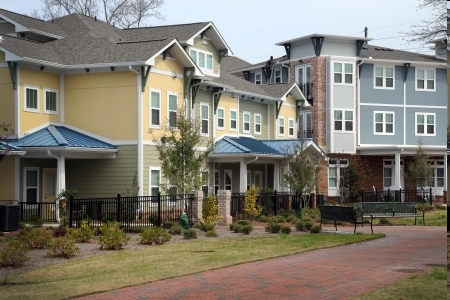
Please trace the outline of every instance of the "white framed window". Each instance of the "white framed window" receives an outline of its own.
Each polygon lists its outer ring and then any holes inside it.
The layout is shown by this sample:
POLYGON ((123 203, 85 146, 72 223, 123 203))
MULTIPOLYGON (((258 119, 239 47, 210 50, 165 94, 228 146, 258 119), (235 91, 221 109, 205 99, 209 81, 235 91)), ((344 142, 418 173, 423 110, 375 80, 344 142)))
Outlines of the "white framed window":
POLYGON ((353 64, 351 63, 346 63, 334 62, 334 83, 338 83, 351 84, 353 83, 353 64))
POLYGON ((257 134, 261 134, 261 125, 262 119, 261 114, 256 114, 255 112, 254 117, 254 133, 257 134))
POLYGON ((196 64, 202 69, 205 71, 213 72, 213 54, 202 50, 194 49, 191 48, 189 52, 191 57, 196 64))
POLYGON ((159 90, 150 90, 150 127, 160 127, 161 125, 161 94, 159 90))
POLYGON ((374 71, 374 88, 379 89, 395 89, 394 84, 394 76, 395 68, 393 67, 389 67, 375 66, 374 71))
MULTIPOLYGON (((385 190, 390 189, 396 185, 394 173, 395 171, 395 160, 385 159, 383 161, 383 189, 385 190)), ((403 176, 404 170, 404 162, 402 159, 400 162, 400 170, 401 176, 399 184, 400 187, 404 187, 404 180, 403 176)))
POLYGON ((217 110, 217 129, 220 130, 224 130, 225 115, 224 114, 224 108, 218 107, 217 110))
POLYGON ((214 190, 216 195, 217 195, 217 191, 219 190, 220 177, 220 173, 219 171, 215 171, 214 180, 214 190))
POLYGON ((436 121, 436 117, 435 113, 422 113, 416 112, 415 114, 416 124, 415 129, 416 127, 416 135, 425 136, 435 136, 436 134, 435 127, 436 121))
POLYGON ((349 131, 347 132, 353 131, 353 111, 351 110, 335 110, 334 113, 334 130, 337 131, 349 131))
POLYGON ((237 131, 237 110, 235 109, 229 109, 230 113, 230 131, 237 131))
POLYGON ((334 188, 338 189, 339 185, 342 180, 346 170, 348 166, 348 160, 346 159, 334 159, 329 161, 328 183, 329 188, 334 188))
POLYGON ((23 170, 23 195, 24 199, 27 204, 35 204, 40 201, 39 200, 39 168, 37 167, 25 167, 23 170))
POLYGON ((201 135, 206 136, 210 135, 209 134, 209 104, 207 103, 200 103, 200 109, 201 127, 201 135))
POLYGON ((224 170, 224 184, 225 190, 232 190, 232 171, 230 170, 224 170))
POLYGON ((45 100, 45 104, 44 113, 49 114, 58 114, 58 91, 53 89, 44 89, 45 100))
POLYGON ((262 73, 255 73, 255 84, 262 84, 262 73))
POLYGON ((157 196, 160 191, 161 177, 161 168, 159 167, 150 167, 149 169, 150 177, 149 175, 150 180, 149 185, 149 192, 150 196, 157 196))
POLYGON ((294 135, 294 119, 290 118, 288 120, 288 135, 289 137, 293 137, 294 135))
POLYGON ((204 194, 205 199, 209 193, 209 171, 207 170, 203 170, 201 174, 202 178, 202 190, 204 194))
POLYGON ((176 128, 177 126, 177 121, 178 101, 178 94, 170 92, 167 93, 168 101, 168 118, 169 126, 172 127, 176 128))
POLYGON ((243 133, 250 133, 250 113, 244 111, 243 114, 243 133))
POLYGON ((279 127, 278 131, 278 135, 280 136, 284 136, 285 126, 285 121, 284 117, 279 117, 278 120, 278 127, 279 127))
POLYGON ((433 170, 432 176, 428 183, 428 187, 444 188, 444 177, 445 165, 443 160, 434 160, 428 162, 429 165, 433 170))
POLYGON ((394 112, 388 112, 374 111, 374 134, 379 135, 394 135, 394 112))
POLYGON ((311 81, 311 66, 309 63, 308 65, 304 65, 296 66, 296 83, 300 85, 310 83, 311 81))
POLYGON ((38 87, 28 86, 24 86, 24 95, 25 93, 24 102, 24 111, 31 112, 39 112, 39 91, 38 87))
POLYGON ((312 138, 312 128, 311 115, 311 111, 302 111, 299 115, 299 117, 298 130, 302 133, 305 138, 312 138))
POLYGON ((275 83, 281 83, 282 75, 281 70, 275 70, 275 83))
POLYGON ((435 91, 435 70, 433 69, 422 69, 416 68, 416 91, 435 91))

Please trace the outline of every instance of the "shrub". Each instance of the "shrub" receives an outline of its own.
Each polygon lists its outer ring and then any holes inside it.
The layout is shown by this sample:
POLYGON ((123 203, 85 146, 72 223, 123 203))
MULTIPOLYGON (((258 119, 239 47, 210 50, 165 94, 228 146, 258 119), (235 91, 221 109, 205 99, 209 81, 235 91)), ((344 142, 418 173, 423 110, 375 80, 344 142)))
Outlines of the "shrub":
POLYGON ((80 227, 75 229, 76 228, 69 228, 67 231, 67 237, 75 242, 81 243, 85 243, 90 242, 90 241, 94 236, 94 229, 89 226, 89 222, 87 220, 83 220, 80 224, 80 227))
POLYGON ((215 230, 215 224, 211 224, 203 223, 200 229, 205 232, 211 231, 215 230))
POLYGON ((380 218, 379 223, 381 225, 392 225, 392 223, 386 218, 380 218))
POLYGON ((240 226, 239 225, 238 223, 232 223, 229 225, 230 231, 235 231, 236 226, 240 226))
POLYGON ((282 234, 290 234, 291 232, 291 228, 288 226, 285 225, 281 226, 280 230, 282 234))
POLYGON ((156 214, 152 214, 148 217, 148 221, 153 225, 157 225, 158 221, 158 216, 156 214))
POLYGON ((310 228, 310 232, 311 234, 315 234, 320 233, 322 229, 320 225, 315 225, 310 228))
MULTIPOLYGON (((213 194, 209 194, 206 198, 203 203, 202 210, 202 219, 204 220, 204 224, 209 224, 207 225, 215 224, 220 218, 218 205, 218 201, 215 195, 213 194)), ((210 230, 206 230, 204 231, 208 231, 210 230)))
POLYGON ((446 210, 447 208, 441 204, 438 203, 434 205, 435 209, 440 210, 446 210))
POLYGON ((270 218, 270 222, 277 223, 282 223, 286 222, 286 221, 285 217, 281 215, 276 215, 278 216, 274 216, 270 218))
POLYGON ((184 230, 183 235, 185 239, 193 239, 197 238, 197 232, 193 229, 186 229, 188 230, 184 230))
POLYGON ((206 232, 206 237, 218 237, 218 235, 216 231, 215 230, 211 230, 206 232))
POLYGON ((201 223, 195 223, 193 226, 193 228, 196 228, 202 230, 203 226, 201 223))
POLYGON ((43 219, 38 216, 34 216, 30 217, 29 221, 30 225, 32 225, 34 227, 42 227, 43 223, 44 223, 44 219, 43 219))
POLYGON ((175 224, 169 229, 169 233, 173 235, 181 235, 183 233, 183 229, 180 225, 176 224, 175 224))
POLYGON ((236 223, 233 229, 234 232, 236 233, 240 233, 243 231, 241 231, 243 226, 244 226, 246 225, 241 225, 236 223))
POLYGON ((295 224, 295 226, 297 231, 305 231, 310 230, 313 226, 314 225, 311 219, 309 218, 301 218, 303 219, 299 219, 295 224))
POLYGON ((104 223, 113 222, 114 220, 114 218, 110 215, 106 214, 102 214, 101 217, 101 222, 104 223))
POLYGON ((269 217, 265 216, 266 215, 263 215, 259 216, 259 221, 261 222, 265 222, 265 223, 269 222, 269 217))
POLYGON ((57 237, 56 238, 64 236, 67 234, 67 229, 66 227, 61 225, 62 226, 60 226, 53 231, 53 237, 57 237))
POLYGON ((56 257, 62 257, 67 259, 76 255, 80 250, 76 247, 74 243, 70 238, 66 237, 61 237, 59 238, 54 240, 48 243, 48 249, 47 253, 49 256, 56 257))
POLYGON ((142 232, 139 235, 139 241, 141 244, 145 244, 160 245, 170 240, 171 236, 170 234, 166 232, 166 230, 160 227, 156 226, 153 226, 146 229, 142 232))
POLYGON ((140 233, 144 232, 145 228, 140 226, 136 227, 133 227, 132 232, 135 233, 140 233))
POLYGON ((420 203, 422 204, 418 204, 415 206, 417 210, 420 210, 425 212, 426 211, 432 210, 433 208, 433 206, 426 203, 420 203))
POLYGON ((34 229, 27 229, 23 230, 19 239, 28 245, 30 249, 41 248, 45 248, 45 247, 49 241, 50 242, 51 238, 48 232, 45 228, 38 228, 34 229))
POLYGON ((288 222, 292 224, 295 224, 298 219, 295 215, 288 215, 286 218, 286 222, 288 222))
POLYGON ((267 232, 274 233, 279 233, 281 228, 281 224, 272 222, 270 223, 265 227, 265 231, 267 232))
POLYGON ((8 246, 0 251, 0 266, 20 266, 24 264, 29 259, 26 255, 29 249, 28 245, 22 241, 16 240, 8 246))
POLYGON ((162 225, 163 228, 168 229, 172 228, 174 225, 174 223, 170 222, 164 222, 162 225))
POLYGON ((239 220, 237 223, 237 224, 242 225, 251 225, 251 221, 247 220, 239 220))
POLYGON ((262 213, 263 207, 261 206, 257 203, 257 199, 259 194, 259 188, 253 184, 252 184, 249 189, 245 192, 244 207, 244 211, 250 218, 252 220, 256 217, 257 217, 262 213))
POLYGON ((254 228, 252 228, 254 227, 250 224, 246 225, 240 225, 240 229, 239 227, 241 233, 248 235, 252 232, 254 228))
POLYGON ((303 211, 303 215, 306 217, 310 217, 311 219, 318 220, 320 219, 320 212, 318 208, 311 209, 309 208, 304 208, 303 211))
POLYGON ((3 230, 2 232, 0 229, 0 236, 4 236, 3 230))
POLYGON ((121 224, 117 222, 109 222, 102 225, 100 229, 100 234, 99 239, 100 249, 104 249, 108 250, 112 249, 116 250, 120 249, 127 244, 130 238, 121 228, 121 224))
POLYGON ((280 210, 279 215, 281 215, 285 217, 286 218, 290 217, 291 216, 296 216, 296 214, 294 210, 280 210))

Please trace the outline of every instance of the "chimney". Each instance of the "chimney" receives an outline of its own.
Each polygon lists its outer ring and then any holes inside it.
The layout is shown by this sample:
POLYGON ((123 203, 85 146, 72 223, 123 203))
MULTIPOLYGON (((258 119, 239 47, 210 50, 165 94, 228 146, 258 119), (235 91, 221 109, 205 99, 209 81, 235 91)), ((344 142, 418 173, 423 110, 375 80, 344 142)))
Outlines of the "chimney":
POLYGON ((368 27, 365 27, 364 32, 364 37, 367 38, 368 36, 368 27))

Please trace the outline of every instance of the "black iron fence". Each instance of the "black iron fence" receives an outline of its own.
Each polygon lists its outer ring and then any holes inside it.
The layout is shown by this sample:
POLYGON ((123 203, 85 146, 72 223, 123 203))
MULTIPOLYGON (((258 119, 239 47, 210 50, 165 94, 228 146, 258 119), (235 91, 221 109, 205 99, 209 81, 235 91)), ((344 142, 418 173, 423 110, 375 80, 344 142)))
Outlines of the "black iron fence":
POLYGON ((361 190, 361 202, 404 202, 427 203, 432 204, 433 195, 432 188, 427 189, 419 190, 401 190, 403 189, 395 190, 390 189, 386 190, 365 191, 361 190))
POLYGON ((297 136, 299 138, 313 138, 313 130, 300 130, 302 131, 298 131, 297 136))
POLYGON ((305 97, 310 104, 313 105, 313 83, 301 83, 303 84, 298 84, 299 87, 305 97))
MULTIPOLYGON (((301 195, 293 193, 287 192, 281 192, 273 191, 275 192, 263 193, 259 193, 257 200, 258 205, 262 206, 263 209, 261 214, 267 216, 273 216, 278 215, 279 211, 290 210, 296 210, 300 208, 304 208, 309 204, 302 200, 301 195)), ((232 193, 231 195, 230 214, 233 218, 233 222, 244 219, 248 219, 248 215, 245 212, 244 207, 245 197, 245 193, 232 193)))
POLYGON ((181 214, 185 211, 191 224, 195 223, 197 220, 191 209, 193 204, 194 195, 163 195, 159 194, 156 196, 135 196, 131 197, 118 194, 117 197, 107 198, 74 199, 72 196, 69 202, 69 227, 78 227, 81 220, 87 220, 91 226, 99 226, 103 223, 111 221, 120 222, 126 231, 131 231, 136 227, 145 227, 167 223, 177 223, 181 214))
POLYGON ((56 222, 56 203, 32 203, 20 202, 21 221, 32 221, 37 219, 41 219, 47 222, 56 222))

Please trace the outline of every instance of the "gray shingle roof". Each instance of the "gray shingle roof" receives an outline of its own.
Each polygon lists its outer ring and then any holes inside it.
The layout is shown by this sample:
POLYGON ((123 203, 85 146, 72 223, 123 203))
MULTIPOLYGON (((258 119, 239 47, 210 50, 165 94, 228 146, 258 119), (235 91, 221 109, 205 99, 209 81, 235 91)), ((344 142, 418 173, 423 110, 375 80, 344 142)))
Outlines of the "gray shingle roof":
POLYGON ((235 76, 223 71, 222 70, 220 76, 221 77, 212 79, 211 81, 224 85, 230 86, 237 90, 254 94, 259 95, 263 97, 268 97, 272 98, 272 96, 263 89, 262 89, 260 85, 257 85, 248 81, 235 76))
POLYGON ((118 31, 121 36, 123 41, 131 41, 152 40, 164 38, 177 39, 181 42, 189 39, 203 28, 211 22, 198 22, 200 23, 183 24, 164 26, 123 29, 118 31))
POLYGON ((31 41, 13 37, 7 36, 5 35, 1 44, 0 43, 0 47, 3 47, 8 50, 19 56, 24 57, 31 58, 44 61, 62 64, 63 62, 53 47, 48 43, 39 43, 31 41))
POLYGON ((400 60, 403 61, 412 61, 433 62, 444 62, 444 60, 438 59, 434 56, 417 53, 399 50, 379 46, 369 45, 364 45, 361 51, 360 56, 362 58, 367 58, 371 57, 374 59, 400 60))
POLYGON ((260 85, 260 87, 273 97, 278 98, 282 97, 283 96, 292 88, 293 84, 294 83, 277 83, 275 84, 268 84, 260 85))
POLYGON ((234 71, 232 70, 242 69, 247 67, 252 66, 252 64, 239 58, 234 56, 230 57, 231 56, 226 56, 222 59, 220 67, 222 71, 227 72, 234 71))

